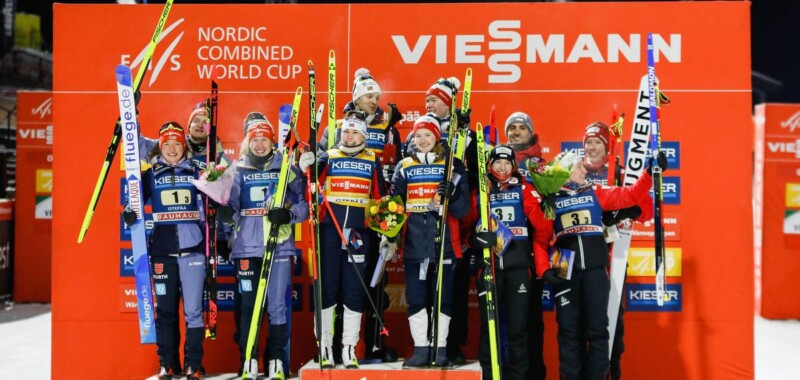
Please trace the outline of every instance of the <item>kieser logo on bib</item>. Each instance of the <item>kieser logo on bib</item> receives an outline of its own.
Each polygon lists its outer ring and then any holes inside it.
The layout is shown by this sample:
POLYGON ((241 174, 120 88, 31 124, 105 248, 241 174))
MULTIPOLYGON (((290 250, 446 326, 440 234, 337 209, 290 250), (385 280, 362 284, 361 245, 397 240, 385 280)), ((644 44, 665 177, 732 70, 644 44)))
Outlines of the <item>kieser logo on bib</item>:
MULTIPOLYGON (((182 31, 165 49, 155 65, 151 66, 152 72, 148 86, 152 86, 155 81, 166 64, 170 62, 169 70, 176 71, 182 67, 179 61, 180 55, 176 54, 172 54, 177 45, 183 36, 185 32, 182 31)), ((139 66, 143 60, 149 44, 149 41, 132 62, 130 60, 131 56, 126 54, 122 55, 119 60, 121 64, 129 65, 132 70, 139 66)), ((159 36, 159 44, 179 25, 184 22, 185 18, 181 18, 165 29, 162 32, 159 36)), ((155 60, 155 56, 152 57, 151 64, 155 60)))
MULTIPOLYGON (((390 36, 404 64, 418 64, 427 51, 433 50, 436 64, 486 64, 490 72, 488 79, 488 83, 516 83, 522 78, 522 64, 543 63, 573 63, 588 62, 597 63, 642 62, 646 53, 646 36, 639 34, 624 35, 620 34, 594 35, 586 32, 577 35, 553 34, 521 34, 522 24, 521 20, 494 20, 488 24, 488 38, 486 34, 454 35, 422 35, 416 36, 394 35, 390 36), (488 53, 482 49, 488 45, 488 53), (606 47, 605 51, 601 51, 601 47, 606 47)), ((671 34, 665 36, 653 34, 656 62, 663 57, 667 62, 681 63, 682 47, 682 34, 671 34)))
POLYGON ((786 120, 780 123, 781 127, 785 129, 789 129, 789 132, 793 132, 800 127, 800 111, 798 111, 786 120))

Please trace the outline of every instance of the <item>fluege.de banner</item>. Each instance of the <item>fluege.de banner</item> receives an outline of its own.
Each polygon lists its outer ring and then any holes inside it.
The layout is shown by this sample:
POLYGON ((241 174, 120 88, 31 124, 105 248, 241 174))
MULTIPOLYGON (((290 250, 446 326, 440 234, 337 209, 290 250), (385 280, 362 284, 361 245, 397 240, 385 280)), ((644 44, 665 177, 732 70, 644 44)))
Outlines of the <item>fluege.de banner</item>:
MULTIPOLYGON (((472 121, 487 124, 491 106, 496 106, 500 133, 507 115, 520 110, 530 114, 548 160, 555 156, 565 142, 581 140, 585 126, 596 120, 609 122, 614 106, 635 120, 638 83, 646 70, 646 33, 654 33, 657 73, 663 90, 673 101, 661 111, 663 139, 673 151, 675 167, 667 171, 666 214, 669 218, 667 247, 676 266, 668 278, 669 309, 654 309, 650 298, 653 279, 646 256, 652 251, 651 226, 642 226, 631 248, 641 253, 625 296, 633 312, 626 315, 626 349, 622 369, 633 378, 644 378, 655 372, 676 378, 752 378, 752 359, 752 329, 752 240, 749 192, 739 191, 708 193, 720 183, 706 174, 720 168, 709 156, 727 151, 726 164, 749 174, 751 162, 748 3, 663 3, 329 5, 174 5, 144 80, 138 118, 145 136, 155 136, 159 126, 170 119, 186 126, 191 107, 208 96, 212 70, 219 76, 219 132, 228 153, 234 155, 243 136, 242 119, 251 111, 263 112, 277 127, 280 105, 290 103, 298 85, 307 91, 306 64, 313 60, 317 71, 317 103, 327 103, 328 50, 336 51, 337 115, 352 96, 352 78, 356 68, 367 67, 383 91, 380 104, 395 103, 405 116, 399 127, 405 137, 417 116, 425 114, 424 91, 440 77, 463 77, 467 68, 473 69, 472 121), (650 346, 655 341, 673 349, 659 351, 658 361, 650 346), (719 252, 725 252, 725 271, 720 271, 719 252), (731 295, 718 297, 721 283, 731 295)), ((54 373, 71 373, 83 369, 80 357, 93 354, 107 373, 148 375, 156 357, 153 349, 136 345, 134 317, 125 310, 126 291, 124 231, 120 229, 120 171, 115 162, 84 244, 74 243, 111 135, 115 114, 113 67, 123 62, 137 70, 161 8, 157 6, 55 5, 55 156, 55 196, 53 289, 54 373), (119 343, 115 349, 75 332, 90 326, 119 343), (118 362, 122 352, 132 360, 118 362)), ((292 278, 300 310, 293 313, 292 366, 308 360, 314 348, 307 270, 292 278)), ((233 332, 231 313, 221 313, 219 340, 206 342, 205 367, 211 372, 232 372, 238 364, 235 345, 225 337, 233 332)), ((411 348, 403 302, 401 266, 390 274, 393 305, 389 343, 405 355, 411 348)), ((557 373, 556 326, 552 313, 546 314, 545 357, 551 374, 557 373)), ((308 134, 307 99, 304 95, 298 126, 301 137, 308 134)), ((750 184, 750 175, 727 177, 725 184, 746 190, 750 184)), ((475 357, 477 332, 469 337, 467 356, 475 357)), ((627 141, 633 122, 627 121, 623 140, 627 141)), ((477 326, 477 313, 472 309, 470 322, 477 326)))

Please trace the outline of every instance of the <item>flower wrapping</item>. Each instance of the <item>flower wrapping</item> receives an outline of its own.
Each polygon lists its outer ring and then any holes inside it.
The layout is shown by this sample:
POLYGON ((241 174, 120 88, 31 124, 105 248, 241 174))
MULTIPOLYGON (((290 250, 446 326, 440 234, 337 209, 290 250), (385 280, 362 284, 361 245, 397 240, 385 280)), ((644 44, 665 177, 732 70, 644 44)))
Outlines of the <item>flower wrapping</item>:
POLYGON ((546 218, 552 220, 555 218, 555 207, 554 196, 569 179, 571 172, 557 161, 553 161, 543 165, 537 162, 529 162, 528 171, 535 187, 539 194, 543 196, 542 204, 544 213, 546 218))
POLYGON ((406 220, 405 208, 401 197, 397 195, 393 196, 385 196, 376 200, 370 200, 365 210, 365 222, 369 228, 389 238, 395 238, 401 230, 406 220))
POLYGON ((215 168, 204 171, 201 175, 199 179, 190 179, 190 182, 200 191, 207 195, 216 202, 222 205, 227 205, 230 197, 230 193, 233 183, 236 171, 235 167, 231 168, 227 168, 218 164, 215 168))

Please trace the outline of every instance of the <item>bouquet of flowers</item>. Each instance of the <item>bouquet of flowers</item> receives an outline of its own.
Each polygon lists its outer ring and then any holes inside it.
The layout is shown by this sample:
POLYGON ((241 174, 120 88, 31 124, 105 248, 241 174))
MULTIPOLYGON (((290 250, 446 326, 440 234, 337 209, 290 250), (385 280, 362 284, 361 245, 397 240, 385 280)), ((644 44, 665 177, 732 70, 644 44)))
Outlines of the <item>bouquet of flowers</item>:
POLYGON ((217 165, 214 167, 203 171, 199 179, 190 179, 190 182, 197 187, 197 189, 204 193, 219 204, 225 205, 229 202, 230 192, 236 171, 235 168, 228 168, 222 165, 217 165))
POLYGON ((572 167, 581 158, 572 153, 561 153, 556 159, 546 164, 529 160, 528 167, 528 171, 536 189, 544 198, 542 202, 546 218, 553 220, 555 216, 555 207, 554 196, 568 180, 570 176, 572 167))
POLYGON ((406 216, 404 206, 401 197, 396 195, 392 197, 385 196, 377 200, 370 200, 366 208, 366 223, 369 228, 389 238, 394 238, 398 235, 406 220, 406 216))

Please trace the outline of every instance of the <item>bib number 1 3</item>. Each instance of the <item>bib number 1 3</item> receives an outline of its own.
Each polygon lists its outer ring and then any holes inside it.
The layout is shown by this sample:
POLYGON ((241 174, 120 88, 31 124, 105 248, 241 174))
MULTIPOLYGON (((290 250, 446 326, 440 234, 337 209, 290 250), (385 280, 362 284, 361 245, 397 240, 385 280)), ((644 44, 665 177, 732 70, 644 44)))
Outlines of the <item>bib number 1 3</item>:
POLYGON ((191 191, 186 189, 180 189, 182 190, 165 191, 161 193, 161 201, 162 205, 168 206, 181 205, 187 205, 191 203, 191 191))

